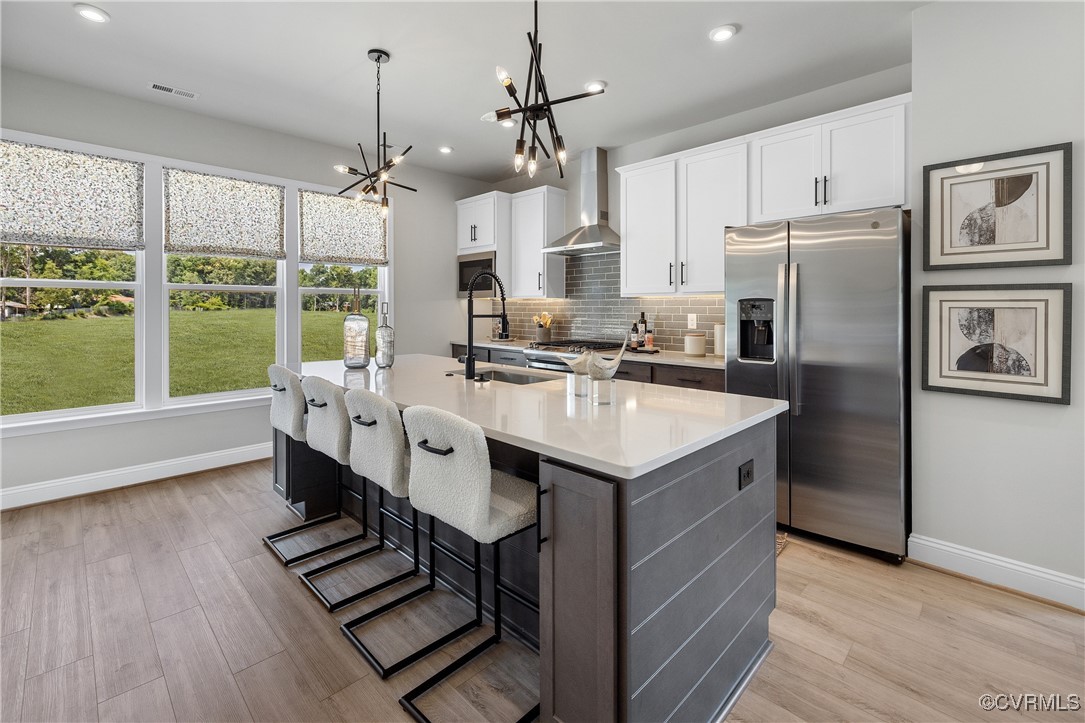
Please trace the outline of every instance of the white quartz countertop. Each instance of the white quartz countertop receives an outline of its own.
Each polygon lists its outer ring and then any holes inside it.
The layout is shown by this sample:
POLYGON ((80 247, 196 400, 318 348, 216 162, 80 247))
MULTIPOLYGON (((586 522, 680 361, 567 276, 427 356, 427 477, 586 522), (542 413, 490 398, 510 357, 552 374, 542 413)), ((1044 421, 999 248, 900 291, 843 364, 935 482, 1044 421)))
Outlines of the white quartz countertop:
POLYGON ((478 363, 477 371, 496 367, 554 378, 550 381, 523 385, 495 381, 467 383, 462 375, 445 376, 464 367, 451 358, 417 354, 397 356, 392 369, 346 369, 340 360, 303 363, 301 371, 304 376, 319 376, 346 388, 366 388, 394 401, 401 409, 420 404, 438 407, 479 424, 488 437, 621 479, 635 478, 786 411, 785 401, 619 380, 614 382, 616 402, 611 405, 594 405, 590 398, 578 398, 566 393, 568 375, 478 363))
MULTIPOLYGON (((635 363, 639 362, 713 369, 725 370, 725 358, 710 355, 703 357, 687 357, 683 352, 662 350, 657 353, 637 353, 627 350, 622 360, 635 363)), ((522 351, 534 340, 527 339, 517 339, 510 342, 476 341, 475 346, 480 348, 493 349, 502 349, 522 351)), ((466 341, 454 340, 450 343, 466 346, 466 341)), ((604 358, 613 358, 613 354, 603 354, 604 358)))

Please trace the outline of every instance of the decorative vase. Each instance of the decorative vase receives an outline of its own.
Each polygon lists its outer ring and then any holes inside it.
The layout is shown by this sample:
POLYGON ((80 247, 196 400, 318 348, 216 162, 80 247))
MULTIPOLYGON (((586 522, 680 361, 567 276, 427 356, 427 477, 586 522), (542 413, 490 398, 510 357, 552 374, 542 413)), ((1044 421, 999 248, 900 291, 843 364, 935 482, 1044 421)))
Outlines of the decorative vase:
POLYGON ((355 288, 351 313, 347 315, 344 321, 344 365, 348 368, 359 368, 368 367, 370 361, 369 338, 369 332, 370 322, 367 316, 361 314, 359 290, 355 288))
POLYGON ((388 323, 388 302, 382 302, 382 321, 376 332, 376 366, 381 369, 393 367, 394 359, 394 330, 388 323))
POLYGON ((551 342, 551 330, 549 327, 537 326, 536 331, 536 342, 551 342))

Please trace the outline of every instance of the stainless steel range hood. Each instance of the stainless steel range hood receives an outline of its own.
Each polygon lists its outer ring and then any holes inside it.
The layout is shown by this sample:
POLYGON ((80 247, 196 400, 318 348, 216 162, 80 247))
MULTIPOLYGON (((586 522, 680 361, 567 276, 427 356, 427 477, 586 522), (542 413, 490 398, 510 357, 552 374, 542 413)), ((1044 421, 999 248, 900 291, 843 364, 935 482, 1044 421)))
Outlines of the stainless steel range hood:
POLYGON ((543 253, 550 253, 569 256, 576 256, 608 253, 620 250, 620 236, 608 226, 608 183, 607 152, 600 148, 591 148, 581 152, 580 166, 581 227, 559 238, 542 249, 543 253))

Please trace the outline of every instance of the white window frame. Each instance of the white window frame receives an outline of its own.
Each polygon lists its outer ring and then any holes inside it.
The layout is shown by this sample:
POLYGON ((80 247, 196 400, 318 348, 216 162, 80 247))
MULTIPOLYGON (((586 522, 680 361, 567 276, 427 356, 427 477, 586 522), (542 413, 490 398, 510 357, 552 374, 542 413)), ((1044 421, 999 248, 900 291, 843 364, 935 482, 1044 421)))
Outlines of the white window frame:
MULTIPOLYGON (((168 394, 168 295, 170 290, 223 290, 276 294, 276 361, 300 372, 301 362, 300 296, 298 282, 300 239, 298 202, 300 189, 337 194, 338 188, 53 137, 3 128, 0 137, 9 140, 144 163, 144 217, 145 251, 136 251, 136 282, 110 282, 4 278, 5 286, 72 288, 131 288, 135 294, 136 388, 135 402, 0 416, 0 438, 5 438, 264 405, 270 404, 270 392, 265 388, 170 398, 168 394), (163 167, 199 172, 282 186, 285 190, 284 226, 286 259, 277 261, 277 286, 231 286, 166 284, 165 277, 163 167)), ((394 204, 391 199, 388 223, 388 266, 378 267, 378 303, 392 299, 392 262, 394 243, 394 204)))

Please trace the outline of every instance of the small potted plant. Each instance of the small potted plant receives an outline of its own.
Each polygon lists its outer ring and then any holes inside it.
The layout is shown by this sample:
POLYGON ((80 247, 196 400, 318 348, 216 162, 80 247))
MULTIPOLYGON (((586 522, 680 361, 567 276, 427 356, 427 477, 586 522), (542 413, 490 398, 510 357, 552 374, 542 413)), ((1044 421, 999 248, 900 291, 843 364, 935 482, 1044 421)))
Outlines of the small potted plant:
POLYGON ((536 341, 541 342, 547 342, 551 341, 551 327, 553 320, 553 316, 548 312, 545 311, 533 316, 533 321, 536 325, 536 341))

